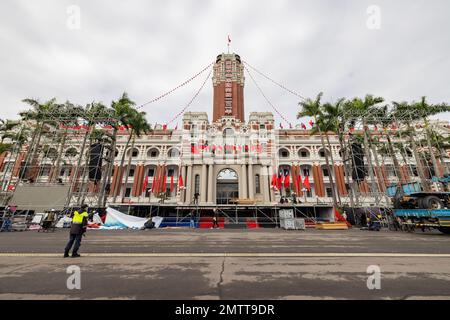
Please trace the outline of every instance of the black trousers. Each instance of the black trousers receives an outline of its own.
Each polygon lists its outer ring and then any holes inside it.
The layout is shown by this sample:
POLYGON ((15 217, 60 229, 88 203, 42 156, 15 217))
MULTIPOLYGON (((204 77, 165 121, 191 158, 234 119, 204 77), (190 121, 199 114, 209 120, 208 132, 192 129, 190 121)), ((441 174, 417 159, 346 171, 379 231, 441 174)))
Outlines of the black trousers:
POLYGON ((82 234, 70 234, 70 238, 68 243, 67 244, 65 250, 65 252, 67 255, 72 248, 73 245, 73 254, 79 253, 78 252, 80 245, 81 247, 82 234))

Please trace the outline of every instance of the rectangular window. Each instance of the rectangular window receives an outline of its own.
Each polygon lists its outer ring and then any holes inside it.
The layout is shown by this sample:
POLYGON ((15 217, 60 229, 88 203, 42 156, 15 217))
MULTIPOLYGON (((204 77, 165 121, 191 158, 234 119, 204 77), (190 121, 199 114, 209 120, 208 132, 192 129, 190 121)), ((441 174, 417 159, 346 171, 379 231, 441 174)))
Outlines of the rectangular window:
POLYGON ((149 177, 153 177, 155 172, 155 171, 153 168, 148 170, 148 175, 149 177))
POLYGON ((126 188, 125 195, 126 198, 129 198, 131 195, 131 188, 126 188))
POLYGON ((200 192, 200 177, 201 176, 197 175, 195 177, 195 193, 199 194, 200 192))
POLYGON ((174 169, 169 169, 168 172, 168 177, 170 177, 174 176, 174 169))
POLYGON ((332 189, 328 187, 327 186, 326 191, 327 197, 332 197, 332 189))
POLYGON ((329 175, 329 170, 325 168, 324 167, 323 172, 324 177, 328 177, 329 175))
POLYGON ((310 170, 308 169, 303 169, 303 176, 310 176, 310 170))
POLYGON ((135 169, 130 169, 129 173, 129 177, 134 177, 135 173, 135 169))
POLYGON ((256 194, 261 194, 260 178, 260 175, 256 175, 255 178, 255 182, 256 194))

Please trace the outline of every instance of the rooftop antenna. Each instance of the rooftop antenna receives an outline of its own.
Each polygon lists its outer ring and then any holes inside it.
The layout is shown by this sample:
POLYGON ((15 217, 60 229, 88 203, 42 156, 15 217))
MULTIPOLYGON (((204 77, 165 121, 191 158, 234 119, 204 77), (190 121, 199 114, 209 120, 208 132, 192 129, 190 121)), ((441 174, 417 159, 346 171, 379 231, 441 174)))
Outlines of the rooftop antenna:
POLYGON ((230 54, 230 47, 231 39, 229 34, 228 37, 228 42, 227 47, 228 45, 228 54, 230 54))

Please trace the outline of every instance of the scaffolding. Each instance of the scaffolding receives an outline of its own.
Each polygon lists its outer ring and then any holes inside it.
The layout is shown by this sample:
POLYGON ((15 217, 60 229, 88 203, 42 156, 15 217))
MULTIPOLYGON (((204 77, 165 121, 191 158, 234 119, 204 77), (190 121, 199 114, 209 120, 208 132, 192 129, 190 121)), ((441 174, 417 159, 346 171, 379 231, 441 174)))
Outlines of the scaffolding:
POLYGON ((60 186, 68 189, 65 199, 66 207, 80 206, 83 202, 93 207, 105 207, 107 199, 116 147, 116 140, 120 121, 114 114, 112 109, 102 108, 95 104, 91 104, 86 108, 74 107, 69 114, 58 108, 48 111, 39 111, 35 116, 35 120, 24 121, 16 131, 20 132, 27 130, 31 133, 25 144, 17 144, 8 152, 0 179, 3 205, 7 205, 12 198, 14 193, 23 186, 34 185, 42 188, 60 186), (93 147, 97 144, 101 146, 100 151, 94 154, 93 147))

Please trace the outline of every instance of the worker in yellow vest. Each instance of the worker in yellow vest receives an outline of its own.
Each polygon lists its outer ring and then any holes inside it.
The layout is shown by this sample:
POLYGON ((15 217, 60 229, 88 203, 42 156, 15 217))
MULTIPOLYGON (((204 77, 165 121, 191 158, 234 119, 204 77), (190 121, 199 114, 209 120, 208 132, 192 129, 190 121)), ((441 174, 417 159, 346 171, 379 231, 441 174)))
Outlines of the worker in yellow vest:
POLYGON ((86 232, 86 228, 88 219, 88 205, 82 204, 80 212, 75 210, 71 216, 72 218, 72 223, 70 231, 70 239, 66 246, 64 254, 64 258, 69 257, 69 253, 73 245, 72 258, 81 257, 78 253, 79 247, 80 247, 83 234, 86 232))

